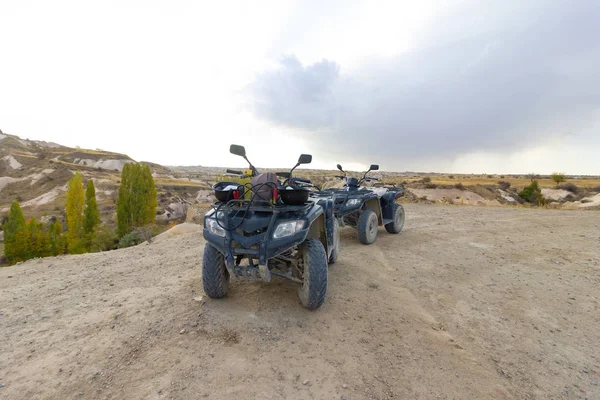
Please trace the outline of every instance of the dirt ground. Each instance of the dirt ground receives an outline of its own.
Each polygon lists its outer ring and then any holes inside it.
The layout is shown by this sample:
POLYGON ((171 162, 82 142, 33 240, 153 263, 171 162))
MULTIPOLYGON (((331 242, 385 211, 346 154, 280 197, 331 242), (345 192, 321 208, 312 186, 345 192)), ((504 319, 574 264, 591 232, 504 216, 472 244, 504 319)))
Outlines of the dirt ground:
POLYGON ((200 263, 204 242, 198 230, 154 243, 112 252, 34 260, 0 270, 0 399, 395 399, 600 399, 600 213, 594 212, 408 204, 406 229, 399 235, 389 235, 382 228, 374 246, 360 245, 352 229, 343 229, 341 258, 330 269, 328 298, 317 312, 306 311, 298 303, 295 284, 281 279, 270 283, 234 282, 227 299, 202 301, 200 263))

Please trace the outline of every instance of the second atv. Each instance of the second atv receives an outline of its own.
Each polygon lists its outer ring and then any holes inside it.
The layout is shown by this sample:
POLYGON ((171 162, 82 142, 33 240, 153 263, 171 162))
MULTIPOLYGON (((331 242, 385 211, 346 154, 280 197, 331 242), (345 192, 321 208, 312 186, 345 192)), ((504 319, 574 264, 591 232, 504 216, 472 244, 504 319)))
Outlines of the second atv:
POLYGON ((366 182, 377 181, 377 178, 366 176, 369 172, 379 170, 379 166, 373 163, 360 179, 349 177, 340 164, 336 167, 344 174, 336 177, 345 181, 344 189, 330 189, 313 193, 314 197, 333 195, 334 199, 334 213, 343 226, 347 225, 356 228, 360 242, 364 244, 372 244, 376 239, 379 226, 383 225, 389 233, 396 234, 402 231, 405 220, 405 214, 403 206, 394 201, 404 194, 404 189, 395 187, 366 187, 361 185, 366 182))

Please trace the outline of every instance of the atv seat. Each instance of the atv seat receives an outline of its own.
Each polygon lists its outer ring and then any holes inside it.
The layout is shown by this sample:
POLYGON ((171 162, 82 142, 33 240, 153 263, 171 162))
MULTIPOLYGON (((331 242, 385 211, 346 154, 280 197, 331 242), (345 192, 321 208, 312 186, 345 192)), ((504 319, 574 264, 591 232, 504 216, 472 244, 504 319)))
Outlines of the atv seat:
POLYGON ((380 198, 384 195, 389 191, 387 188, 381 187, 371 187, 370 190, 374 193, 380 198))

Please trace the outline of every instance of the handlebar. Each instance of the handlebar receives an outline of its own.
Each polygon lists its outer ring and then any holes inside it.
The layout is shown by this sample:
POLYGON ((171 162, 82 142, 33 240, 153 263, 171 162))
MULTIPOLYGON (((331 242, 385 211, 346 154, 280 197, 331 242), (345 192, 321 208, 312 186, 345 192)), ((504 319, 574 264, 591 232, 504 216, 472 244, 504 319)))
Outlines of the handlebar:
POLYGON ((300 178, 294 177, 295 178, 291 178, 295 181, 303 183, 311 183, 311 180, 309 179, 304 178, 300 178))
POLYGON ((230 174, 241 175, 243 175, 243 172, 238 170, 227 169, 226 172, 230 174))

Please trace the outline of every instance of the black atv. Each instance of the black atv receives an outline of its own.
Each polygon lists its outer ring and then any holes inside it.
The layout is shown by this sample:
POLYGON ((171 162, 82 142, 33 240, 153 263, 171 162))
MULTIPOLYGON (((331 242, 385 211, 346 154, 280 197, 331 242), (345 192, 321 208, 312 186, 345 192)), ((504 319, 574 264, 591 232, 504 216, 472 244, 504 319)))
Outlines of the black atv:
MULTIPOLYGON (((244 147, 232 144, 230 152, 244 158, 250 165, 251 183, 243 185, 232 182, 219 182, 214 187, 217 202, 213 204, 213 209, 205 215, 203 235, 207 242, 204 250, 202 276, 204 292, 211 298, 220 298, 227 295, 230 276, 244 279, 270 281, 273 275, 283 277, 301 284, 299 296, 301 302, 307 309, 316 310, 323 302, 326 296, 328 275, 328 264, 334 262, 339 252, 339 226, 333 212, 333 196, 309 200, 309 191, 305 186, 311 184, 309 179, 293 178, 293 171, 298 165, 312 162, 312 156, 303 154, 289 173, 260 173, 247 159, 244 147), (281 182, 277 176, 285 179, 281 182)), ((228 170, 228 174, 243 175, 241 171, 228 170)))
POLYGON ((311 195, 315 198, 334 195, 334 213, 341 222, 342 227, 348 225, 356 228, 360 242, 364 244, 372 244, 376 239, 378 231, 378 226, 383 225, 389 233, 397 234, 403 229, 405 218, 404 208, 399 204, 395 204, 395 199, 403 195, 405 191, 401 188, 391 187, 370 187, 360 186, 365 182, 378 181, 375 177, 367 177, 368 172, 378 170, 379 166, 374 164, 366 171, 361 179, 349 177, 339 163, 337 167, 344 175, 335 177, 346 181, 343 189, 331 189, 315 192, 311 195))

